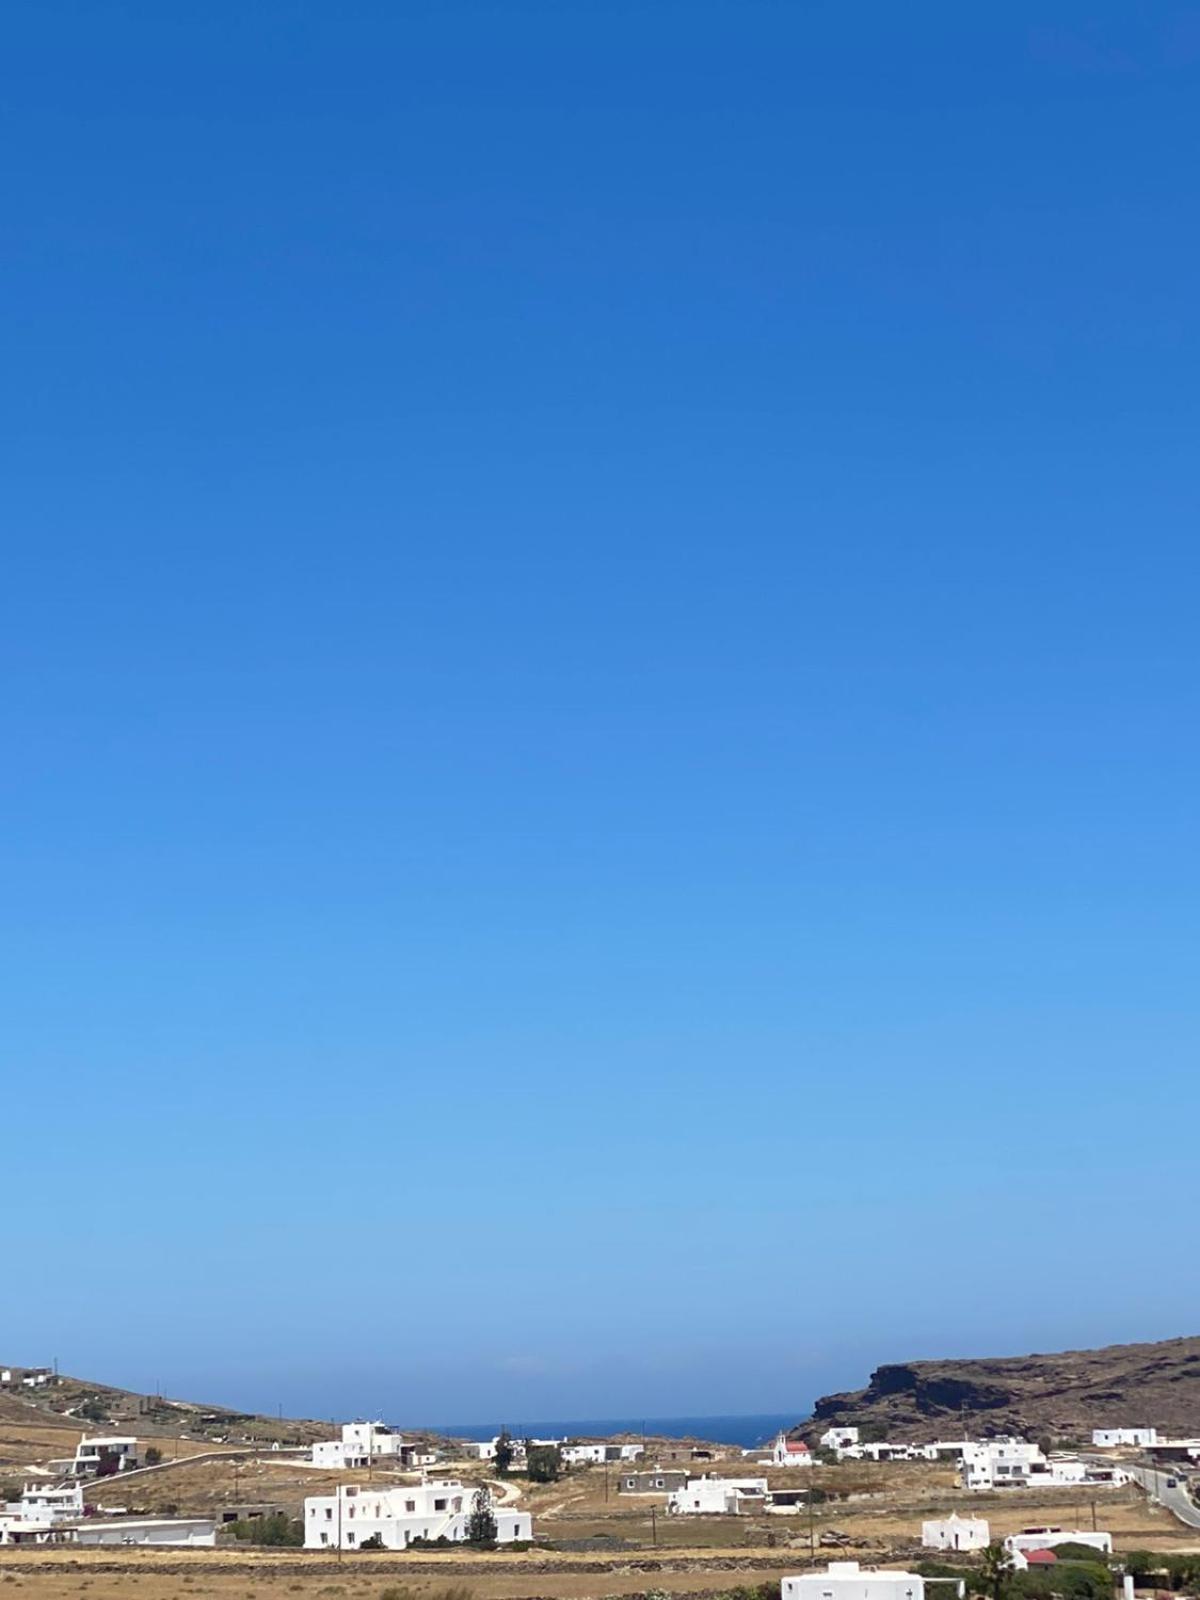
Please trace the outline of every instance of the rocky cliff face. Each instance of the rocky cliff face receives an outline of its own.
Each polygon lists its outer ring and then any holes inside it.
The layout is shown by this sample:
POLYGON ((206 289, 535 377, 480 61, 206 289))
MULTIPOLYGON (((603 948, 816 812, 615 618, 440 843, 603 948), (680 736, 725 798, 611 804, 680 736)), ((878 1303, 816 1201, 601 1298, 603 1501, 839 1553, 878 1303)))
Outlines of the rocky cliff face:
POLYGON ((1161 1342, 1019 1357, 926 1361, 880 1366, 865 1389, 827 1396, 817 1401, 812 1418, 799 1431, 812 1439, 831 1424, 864 1424, 894 1439, 960 1436, 964 1423, 973 1435, 1010 1433, 1088 1438, 1093 1427, 1107 1425, 1154 1425, 1164 1432, 1200 1434, 1200 1336, 1161 1342))

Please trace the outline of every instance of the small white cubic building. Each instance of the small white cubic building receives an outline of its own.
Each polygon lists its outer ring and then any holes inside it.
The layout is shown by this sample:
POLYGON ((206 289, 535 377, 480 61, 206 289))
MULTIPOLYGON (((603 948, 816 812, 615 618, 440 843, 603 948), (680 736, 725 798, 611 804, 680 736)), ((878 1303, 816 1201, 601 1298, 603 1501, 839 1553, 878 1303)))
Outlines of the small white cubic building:
POLYGON ((922 1523, 922 1545, 927 1548, 942 1550, 975 1550, 984 1548, 990 1543, 990 1530, 988 1520, 981 1518, 966 1518, 953 1514, 942 1519, 928 1520, 922 1523))
POLYGON ((781 1586, 781 1600, 924 1600, 925 1586, 923 1577, 908 1572, 880 1569, 862 1568, 857 1561, 830 1562, 826 1572, 812 1572, 783 1578, 781 1586))
POLYGON ((1126 1447, 1143 1447, 1157 1443, 1157 1429, 1153 1427, 1120 1427, 1095 1429, 1092 1434, 1092 1442, 1094 1446, 1105 1448, 1126 1447))
POLYGON ((668 1497, 666 1509, 671 1514, 741 1514, 745 1511, 762 1509, 768 1498, 768 1481, 765 1477, 740 1479, 709 1477, 688 1479, 684 1486, 671 1492, 668 1497))
MULTIPOLYGON (((464 1541, 476 1489, 453 1480, 432 1480, 420 1484, 381 1488, 369 1485, 341 1485, 335 1494, 305 1498, 305 1549, 335 1548, 356 1549, 377 1536, 387 1549, 405 1549, 414 1539, 464 1541)), ((497 1524, 497 1543, 523 1542, 532 1540, 531 1514, 494 1505, 490 1508, 497 1524)))

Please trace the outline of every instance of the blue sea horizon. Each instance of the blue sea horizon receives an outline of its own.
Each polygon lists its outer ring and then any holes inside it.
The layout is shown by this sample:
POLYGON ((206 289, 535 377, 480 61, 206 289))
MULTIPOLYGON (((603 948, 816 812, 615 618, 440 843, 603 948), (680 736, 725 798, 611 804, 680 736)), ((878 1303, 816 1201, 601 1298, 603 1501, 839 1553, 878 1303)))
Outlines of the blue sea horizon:
POLYGON ((793 1412, 738 1415, 548 1420, 509 1420, 464 1424, 402 1424, 408 1430, 434 1433, 448 1437, 479 1441, 492 1439, 504 1426, 515 1437, 606 1437, 616 1434, 641 1434, 672 1439, 693 1438, 748 1448, 768 1443, 781 1429, 792 1429, 804 1418, 805 1410, 800 1408, 793 1412))

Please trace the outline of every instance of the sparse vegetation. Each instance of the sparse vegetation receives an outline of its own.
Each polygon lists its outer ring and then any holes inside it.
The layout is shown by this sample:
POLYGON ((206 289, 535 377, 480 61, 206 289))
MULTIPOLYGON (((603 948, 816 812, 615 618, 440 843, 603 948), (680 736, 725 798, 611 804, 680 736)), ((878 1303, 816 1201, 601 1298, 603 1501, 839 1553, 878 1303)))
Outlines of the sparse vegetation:
POLYGON ((536 1446, 528 1449, 526 1470, 528 1478, 535 1483, 551 1483, 556 1481, 562 1476, 562 1459, 561 1450, 556 1446, 536 1446))
POLYGON ((301 1547, 304 1541, 303 1523, 298 1519, 289 1518, 284 1512, 278 1512, 262 1517, 250 1519, 241 1519, 225 1526, 222 1532, 239 1542, 270 1547, 301 1547))

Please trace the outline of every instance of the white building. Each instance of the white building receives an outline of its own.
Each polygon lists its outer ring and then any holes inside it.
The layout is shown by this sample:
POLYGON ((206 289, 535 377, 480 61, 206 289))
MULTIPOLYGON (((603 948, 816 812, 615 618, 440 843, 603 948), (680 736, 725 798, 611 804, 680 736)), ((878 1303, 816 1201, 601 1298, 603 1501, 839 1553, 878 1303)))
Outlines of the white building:
POLYGON ((205 1518, 150 1518, 120 1517, 111 1519, 89 1518, 73 1526, 71 1533, 72 1542, 81 1546, 108 1546, 213 1547, 216 1542, 216 1528, 213 1520, 205 1518))
POLYGON ((1025 1441, 1003 1439, 968 1443, 962 1453, 960 1471, 963 1488, 970 1490, 986 1490, 1008 1486, 1019 1487, 1027 1483, 1035 1468, 1047 1469, 1047 1460, 1039 1446, 1025 1441))
POLYGON ((946 1518, 923 1521, 921 1544, 927 1548, 942 1550, 973 1550, 985 1548, 990 1543, 990 1530, 988 1520, 980 1518, 965 1518, 952 1514, 946 1518))
POLYGON ((1105 1448, 1127 1447, 1142 1447, 1158 1443, 1157 1429, 1153 1427, 1121 1427, 1093 1429, 1092 1442, 1094 1446, 1105 1448))
POLYGON ((403 1437, 380 1422, 359 1422, 342 1425, 340 1440, 314 1442, 311 1449, 312 1466, 344 1470, 370 1468, 377 1460, 393 1465, 408 1465, 416 1455, 415 1447, 407 1443, 403 1437))
MULTIPOLYGON (((403 1549, 415 1539, 461 1541, 465 1538, 476 1490, 457 1481, 432 1480, 421 1484, 382 1488, 371 1486, 340 1486, 334 1495, 308 1497, 305 1501, 305 1548, 358 1548, 377 1535, 387 1549, 403 1549)), ((492 1505, 499 1543, 532 1540, 532 1522, 529 1513, 492 1505)))
POLYGON ((777 1436, 772 1446, 768 1459, 771 1465, 781 1467, 812 1466, 814 1461, 812 1453, 804 1440, 791 1440, 782 1430, 777 1436))
POLYGON ((860 1439, 860 1429, 856 1426, 832 1427, 820 1436, 819 1443, 822 1448, 836 1451, 858 1444, 860 1439))
POLYGON ((1099 1486, 1119 1486, 1131 1481, 1131 1474, 1115 1464, 1098 1464, 1075 1457, 1055 1455, 1043 1462, 1032 1462, 1023 1483, 1027 1487, 1088 1485, 1099 1486))
POLYGON ((1113 1544, 1111 1533, 1096 1530, 1086 1531, 1064 1529, 1059 1527, 1034 1527, 1004 1538, 1004 1548, 1012 1554, 1023 1553, 1034 1550, 1053 1549, 1057 1546, 1070 1543, 1088 1546, 1107 1554, 1112 1554, 1113 1544))
POLYGON ((862 1568, 857 1561, 830 1562, 826 1572, 812 1572, 783 1578, 781 1586, 781 1600, 924 1600, 925 1585, 923 1577, 902 1571, 862 1568))
POLYGON ((604 1441, 575 1441, 560 1447, 563 1462, 567 1465, 592 1464, 635 1460, 645 1452, 642 1444, 626 1444, 604 1441))
POLYGON ((6 1511, 30 1521, 44 1521, 51 1524, 84 1517, 83 1486, 76 1482, 68 1485, 25 1484, 19 1501, 9 1505, 6 1511))
MULTIPOLYGON (((513 1462, 520 1463, 525 1461, 527 1445, 536 1448, 563 1448, 567 1446, 567 1438, 531 1438, 527 1440, 510 1436, 509 1442, 513 1451, 513 1462)), ((494 1459, 496 1454, 500 1436, 498 1434, 489 1441, 462 1441, 461 1446, 462 1452, 470 1457, 486 1461, 494 1459)), ((641 1446, 628 1447, 640 1453, 641 1446)))
POLYGON ((137 1438, 130 1436, 84 1436, 79 1443, 69 1470, 76 1476, 93 1476, 136 1468, 139 1464, 137 1438))
POLYGON ((669 1493, 666 1508, 669 1514, 741 1514, 745 1511, 762 1509, 769 1497, 768 1480, 764 1477, 736 1479, 705 1476, 691 1479, 682 1487, 669 1493))
POLYGON ((28 1544, 42 1544, 66 1542, 71 1538, 70 1530, 43 1519, 28 1519, 18 1514, 2 1513, 0 1517, 0 1546, 28 1544))

